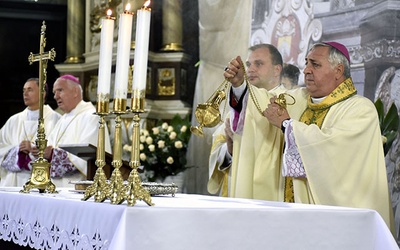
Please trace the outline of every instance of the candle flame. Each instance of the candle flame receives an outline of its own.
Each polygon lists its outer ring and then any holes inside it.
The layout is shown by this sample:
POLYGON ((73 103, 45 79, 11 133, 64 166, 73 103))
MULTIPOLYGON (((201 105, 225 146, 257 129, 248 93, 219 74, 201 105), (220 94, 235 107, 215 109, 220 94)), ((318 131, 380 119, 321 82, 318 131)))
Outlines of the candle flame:
POLYGON ((111 16, 112 15, 112 11, 113 10, 109 9, 107 11, 107 16, 111 16))
POLYGON ((128 3, 125 8, 126 11, 129 11, 131 7, 130 3, 128 3))
POLYGON ((148 0, 144 3, 143 7, 147 8, 149 6, 151 2, 152 1, 148 0))

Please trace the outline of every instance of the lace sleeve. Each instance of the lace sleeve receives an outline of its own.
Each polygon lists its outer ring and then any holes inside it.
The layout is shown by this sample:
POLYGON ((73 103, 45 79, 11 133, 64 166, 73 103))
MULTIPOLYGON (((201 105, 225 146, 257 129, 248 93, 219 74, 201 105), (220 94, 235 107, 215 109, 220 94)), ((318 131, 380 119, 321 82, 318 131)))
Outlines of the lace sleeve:
POLYGON ((21 170, 21 169, 18 165, 19 156, 18 158, 19 147, 17 145, 9 150, 5 156, 3 162, 2 160, 1 166, 11 172, 20 172, 21 170))
POLYGON ((292 125, 293 121, 291 119, 288 125, 285 130, 284 137, 285 135, 285 147, 283 157, 282 176, 288 176, 296 178, 306 178, 306 174, 303 163, 298 150, 295 139, 292 125))
POLYGON ((68 153, 64 150, 59 148, 54 148, 53 151, 51 163, 50 173, 51 177, 58 177, 58 178, 63 176, 68 173, 70 173, 76 170, 75 166, 73 164, 69 159, 68 157, 68 153))

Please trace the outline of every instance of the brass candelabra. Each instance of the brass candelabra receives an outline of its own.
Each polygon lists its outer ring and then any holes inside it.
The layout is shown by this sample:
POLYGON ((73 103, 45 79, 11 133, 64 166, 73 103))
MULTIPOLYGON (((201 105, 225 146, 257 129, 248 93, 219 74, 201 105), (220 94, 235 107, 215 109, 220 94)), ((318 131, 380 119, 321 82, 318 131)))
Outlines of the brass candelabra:
POLYGON ((114 168, 111 175, 109 183, 109 190, 108 197, 112 204, 121 204, 126 198, 126 188, 123 183, 124 181, 120 169, 123 163, 122 160, 122 142, 121 115, 126 113, 126 99, 116 98, 114 101, 114 109, 113 113, 116 115, 115 120, 115 131, 114 136, 113 155, 113 159, 111 164, 114 168))
POLYGON ((133 114, 132 149, 129 165, 132 169, 128 178, 127 191, 127 201, 129 206, 134 206, 137 200, 142 200, 150 206, 154 205, 152 202, 150 194, 142 185, 142 182, 137 170, 140 165, 140 147, 140 114, 144 112, 145 94, 145 90, 133 90, 132 96, 131 111, 133 114))
POLYGON ((108 197, 109 191, 109 187, 107 183, 107 178, 104 172, 103 168, 106 164, 105 157, 105 118, 109 113, 109 95, 103 96, 99 93, 98 99, 96 113, 99 117, 98 142, 97 141, 96 159, 95 163, 97 168, 94 178, 93 184, 88 187, 85 192, 83 200, 87 200, 94 195, 95 202, 103 202, 108 197))

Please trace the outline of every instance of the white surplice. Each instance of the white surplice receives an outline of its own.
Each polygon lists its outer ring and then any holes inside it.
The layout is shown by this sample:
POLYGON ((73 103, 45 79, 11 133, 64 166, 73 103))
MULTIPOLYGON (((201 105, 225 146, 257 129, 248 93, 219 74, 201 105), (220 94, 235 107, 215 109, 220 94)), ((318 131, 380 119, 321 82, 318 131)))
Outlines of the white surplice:
MULTIPOLYGON (((9 171, 2 166, 0 168, 0 186, 22 186, 27 182, 30 177, 31 172, 24 169, 21 170, 17 164, 18 158, 19 144, 25 140, 31 141, 33 145, 37 137, 39 110, 31 111, 27 108, 26 109, 10 117, 0 131, 0 165, 3 165, 4 158, 7 154, 9 159, 13 159, 13 169, 17 170, 17 172, 9 171)), ((48 134, 54 127, 61 115, 56 112, 48 105, 43 105, 43 114, 45 129, 45 133, 48 134)))
MULTIPOLYGON (((68 186, 70 181, 86 180, 87 170, 87 161, 84 160, 73 154, 67 152, 59 148, 59 145, 78 144, 91 144, 97 146, 99 121, 99 116, 95 114, 96 110, 92 103, 81 101, 71 112, 64 114, 56 125, 56 126, 49 135, 48 144, 54 147, 52 162, 52 172, 61 173, 57 169, 63 168, 58 160, 56 154, 63 154, 67 153, 69 162, 77 169, 64 175, 60 178, 52 178, 52 182, 59 187, 68 186)), ((105 151, 111 153, 111 148, 108 130, 105 126, 105 151)))

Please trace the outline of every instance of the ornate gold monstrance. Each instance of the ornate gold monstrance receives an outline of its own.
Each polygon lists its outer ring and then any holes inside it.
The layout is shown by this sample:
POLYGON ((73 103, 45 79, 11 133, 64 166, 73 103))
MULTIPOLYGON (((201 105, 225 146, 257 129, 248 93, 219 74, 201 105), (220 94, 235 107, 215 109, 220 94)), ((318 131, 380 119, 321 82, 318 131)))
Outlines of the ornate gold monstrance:
POLYGON ((43 98, 45 89, 45 85, 47 80, 47 64, 48 60, 54 60, 56 53, 53 47, 49 52, 43 52, 46 45, 46 39, 45 35, 46 27, 44 20, 41 27, 40 44, 39 54, 34 54, 30 53, 28 59, 31 65, 38 60, 39 64, 39 114, 38 125, 37 138, 35 142, 39 150, 39 155, 37 159, 32 163, 32 169, 31 176, 27 183, 23 187, 22 193, 28 193, 33 188, 38 188, 41 193, 46 191, 50 193, 56 193, 56 186, 51 182, 50 175, 50 168, 51 164, 44 158, 44 151, 47 145, 47 140, 46 140, 44 124, 43 113, 43 108, 44 102, 43 98))

